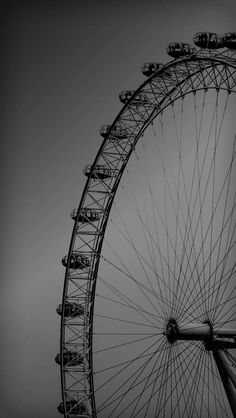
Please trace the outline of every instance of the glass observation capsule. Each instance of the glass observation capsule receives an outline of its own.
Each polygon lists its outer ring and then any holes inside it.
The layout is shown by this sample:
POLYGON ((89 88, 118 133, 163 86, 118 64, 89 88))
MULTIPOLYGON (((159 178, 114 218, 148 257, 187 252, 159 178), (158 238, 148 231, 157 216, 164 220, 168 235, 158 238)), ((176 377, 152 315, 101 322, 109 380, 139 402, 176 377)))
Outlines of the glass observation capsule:
MULTIPOLYGON (((78 217, 78 221, 84 223, 89 223, 94 222, 99 220, 102 214, 95 209, 91 209, 85 208, 83 210, 82 208, 78 217)), ((76 207, 71 213, 71 218, 74 220, 76 220, 78 210, 76 207)))
POLYGON ((226 33, 222 36, 222 40, 223 46, 229 49, 236 50, 236 32, 228 32, 230 33, 226 33))
POLYGON ((59 352, 55 358, 55 362, 59 365, 63 364, 65 366, 70 366, 72 367, 80 365, 83 363, 83 356, 80 354, 76 352, 69 351, 65 351, 61 357, 61 354, 59 352))
POLYGON ((63 414, 67 413, 71 415, 83 415, 87 414, 87 409, 85 404, 81 402, 79 402, 75 400, 65 401, 66 411, 64 411, 63 402, 61 402, 57 408, 59 413, 63 414))
MULTIPOLYGON (((121 103, 125 104, 129 102, 133 95, 134 95, 135 91, 131 90, 124 90, 119 94, 119 98, 121 102, 121 103)), ((133 105, 139 105, 146 104, 148 101, 148 99, 146 95, 141 93, 137 93, 130 104, 133 105)))
POLYGON ((161 63, 157 63, 151 62, 153 63, 144 63, 142 67, 141 66, 141 70, 143 74, 144 75, 148 77, 155 73, 157 71, 162 67, 162 65, 161 63))
POLYGON ((117 126, 114 126, 111 132, 110 131, 111 127, 111 125, 103 125, 100 129, 100 135, 104 138, 106 138, 110 132, 110 134, 111 139, 119 140, 124 139, 125 139, 128 137, 128 133, 126 129, 123 129, 117 126))
POLYGON ((67 267, 68 263, 69 263, 69 268, 74 269, 83 269, 90 266, 90 259, 86 256, 82 255, 78 253, 72 253, 72 254, 69 259, 69 262, 68 261, 68 255, 65 255, 62 259, 62 263, 64 267, 67 267))
MULTIPOLYGON (((65 317, 76 316, 82 316, 84 313, 84 308, 82 305, 75 303, 66 302, 65 304, 64 315, 65 317)), ((62 314, 63 309, 62 304, 59 304, 56 310, 59 315, 63 315, 62 314)))
POLYGON ((173 43, 169 43, 166 49, 166 50, 168 54, 169 55, 174 58, 177 58, 193 54, 196 52, 195 48, 187 43, 175 42, 171 42, 173 43))
POLYGON ((91 171, 92 167, 91 165, 86 165, 83 171, 86 176, 91 176, 91 178, 96 179, 104 179, 108 178, 113 177, 114 173, 112 172, 114 171, 109 168, 102 165, 99 165, 95 166, 93 172, 92 169, 91 171))
POLYGON ((222 38, 219 34, 215 33, 207 32, 200 32, 196 34, 195 33, 193 40, 194 44, 199 47, 205 49, 216 49, 221 48, 223 47, 222 38))

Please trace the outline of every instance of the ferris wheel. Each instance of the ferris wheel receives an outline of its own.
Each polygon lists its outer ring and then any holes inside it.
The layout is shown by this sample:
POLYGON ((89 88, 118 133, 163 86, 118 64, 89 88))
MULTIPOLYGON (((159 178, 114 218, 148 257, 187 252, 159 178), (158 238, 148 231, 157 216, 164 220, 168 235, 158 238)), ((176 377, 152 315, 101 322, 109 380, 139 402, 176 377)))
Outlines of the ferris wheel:
POLYGON ((236 167, 236 33, 228 33, 222 36, 214 33, 202 32, 194 36, 194 46, 180 42, 168 44, 167 52, 173 59, 166 64, 147 63, 141 68, 146 80, 137 90, 123 90, 119 97, 123 106, 113 123, 102 126, 100 133, 103 140, 94 162, 83 169, 87 180, 79 205, 71 214, 74 224, 69 250, 62 262, 65 267, 65 277, 62 304, 56 309, 61 318, 60 353, 55 357, 61 371, 62 402, 57 410, 67 417, 140 417, 236 417, 236 290, 235 286, 236 234, 236 196, 235 189, 236 167))

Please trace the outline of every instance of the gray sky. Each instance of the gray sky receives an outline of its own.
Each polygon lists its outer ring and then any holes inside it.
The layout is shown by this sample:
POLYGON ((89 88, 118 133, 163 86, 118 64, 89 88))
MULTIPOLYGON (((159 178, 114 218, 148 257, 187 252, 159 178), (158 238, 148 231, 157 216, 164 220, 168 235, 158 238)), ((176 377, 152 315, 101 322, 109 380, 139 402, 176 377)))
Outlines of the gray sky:
POLYGON ((6 2, 0 16, 1 24, 1 135, 2 205, 2 265, 1 318, 2 322, 1 365, 1 403, 0 418, 53 418, 59 416, 56 409, 60 401, 59 369, 54 360, 59 348, 59 318, 55 310, 61 300, 64 272, 60 259, 67 252, 72 228, 69 212, 78 204, 85 182, 82 170, 86 164, 93 161, 101 141, 98 131, 102 124, 111 122, 121 108, 118 96, 122 89, 138 87, 143 79, 140 68, 144 62, 153 61, 167 62, 169 59, 164 49, 171 40, 191 42, 195 32, 207 30, 223 33, 235 30, 236 0, 168 1, 164 0, 108 1, 69 1, 30 1, 6 2))

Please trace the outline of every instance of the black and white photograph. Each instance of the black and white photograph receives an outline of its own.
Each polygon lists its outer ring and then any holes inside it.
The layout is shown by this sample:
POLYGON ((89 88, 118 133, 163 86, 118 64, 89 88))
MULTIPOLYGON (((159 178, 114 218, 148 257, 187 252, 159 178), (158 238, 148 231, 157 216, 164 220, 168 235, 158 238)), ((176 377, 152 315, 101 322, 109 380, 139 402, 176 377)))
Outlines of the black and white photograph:
POLYGON ((0 360, 1 365, 0 418, 236 418, 236 153, 236 0, 7 0, 0 2, 0 45, 1 221, 1 290, 0 295, 1 329, 0 360))

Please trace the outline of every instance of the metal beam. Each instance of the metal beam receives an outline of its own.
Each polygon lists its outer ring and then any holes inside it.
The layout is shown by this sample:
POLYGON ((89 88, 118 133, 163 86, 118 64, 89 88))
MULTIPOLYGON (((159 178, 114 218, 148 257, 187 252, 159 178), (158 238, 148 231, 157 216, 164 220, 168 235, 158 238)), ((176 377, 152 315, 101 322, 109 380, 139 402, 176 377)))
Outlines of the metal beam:
POLYGON ((236 418, 236 376, 232 369, 231 365, 229 365, 229 362, 226 355, 224 351, 221 347, 216 344, 212 350, 215 361, 224 386, 225 391, 234 417, 236 418))

